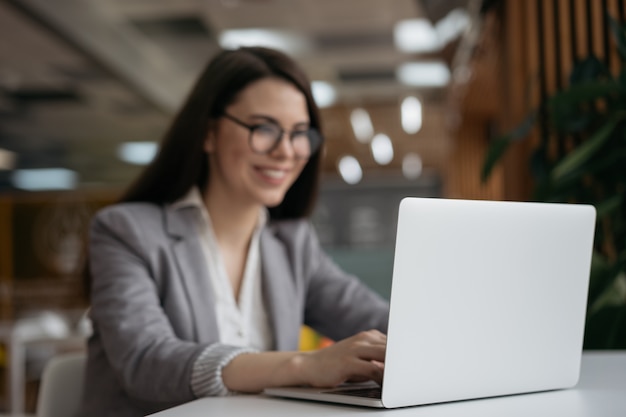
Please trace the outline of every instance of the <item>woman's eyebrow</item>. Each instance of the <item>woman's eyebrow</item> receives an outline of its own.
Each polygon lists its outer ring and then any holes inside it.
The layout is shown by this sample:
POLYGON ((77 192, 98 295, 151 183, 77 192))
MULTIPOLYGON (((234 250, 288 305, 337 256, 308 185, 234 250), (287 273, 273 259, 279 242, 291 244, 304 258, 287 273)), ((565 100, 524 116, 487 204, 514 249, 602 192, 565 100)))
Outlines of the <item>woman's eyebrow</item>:
MULTIPOLYGON (((281 125, 278 120, 273 117, 267 115, 257 114, 253 114, 248 117, 255 119, 262 119, 277 125, 277 126, 281 126, 281 125)), ((299 127, 304 126, 308 127, 310 125, 310 121, 301 121, 303 122, 298 122, 293 125, 295 127, 299 127)))
POLYGON ((248 117, 255 119, 263 119, 273 123, 278 124, 278 121, 274 118, 270 116, 266 115, 258 114, 253 114, 248 117))

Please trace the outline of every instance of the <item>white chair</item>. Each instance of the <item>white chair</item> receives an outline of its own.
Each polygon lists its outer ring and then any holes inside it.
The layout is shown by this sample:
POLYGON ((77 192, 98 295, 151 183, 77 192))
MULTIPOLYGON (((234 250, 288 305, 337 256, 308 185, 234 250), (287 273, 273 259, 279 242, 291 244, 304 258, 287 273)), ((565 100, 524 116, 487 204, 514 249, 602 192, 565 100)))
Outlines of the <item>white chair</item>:
POLYGON ((84 372, 86 361, 86 355, 83 351, 74 353, 69 353, 53 357, 46 366, 42 376, 37 402, 37 417, 73 417, 78 411, 82 395, 83 387, 84 372))

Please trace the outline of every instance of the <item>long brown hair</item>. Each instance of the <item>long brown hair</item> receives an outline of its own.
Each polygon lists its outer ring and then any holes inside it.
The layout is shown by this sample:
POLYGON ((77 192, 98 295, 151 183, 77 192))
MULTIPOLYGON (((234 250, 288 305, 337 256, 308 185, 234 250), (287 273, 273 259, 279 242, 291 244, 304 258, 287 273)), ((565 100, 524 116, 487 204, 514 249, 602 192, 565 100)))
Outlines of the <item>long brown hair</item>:
MULTIPOLYGON (((260 47, 244 47, 239 49, 219 52, 208 64, 166 133, 157 156, 121 198, 122 202, 139 201, 160 204, 172 202, 180 198, 195 184, 202 190, 207 184, 209 173, 207 156, 203 146, 211 122, 222 116, 223 112, 236 98, 239 92, 252 83, 263 78, 277 77, 292 83, 306 98, 311 127, 321 131, 319 112, 312 95, 309 81, 303 70, 288 56, 278 51, 260 47)), ((321 154, 320 149, 308 161, 301 174, 288 191, 280 204, 269 209, 271 218, 276 219, 296 218, 310 215, 317 197, 321 154)))

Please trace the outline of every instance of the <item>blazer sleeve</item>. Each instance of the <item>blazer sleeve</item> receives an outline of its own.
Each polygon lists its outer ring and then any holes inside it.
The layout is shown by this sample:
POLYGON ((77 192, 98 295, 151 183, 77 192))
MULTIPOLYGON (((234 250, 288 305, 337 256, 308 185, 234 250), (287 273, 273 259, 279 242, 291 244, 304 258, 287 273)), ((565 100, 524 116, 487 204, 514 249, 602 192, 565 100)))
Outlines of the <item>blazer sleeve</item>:
POLYGON ((333 340, 339 340, 364 330, 377 329, 384 333, 387 331, 389 308, 388 302, 364 284, 360 279, 342 270, 322 249, 316 234, 310 223, 305 222, 300 232, 304 250, 304 272, 307 282, 307 292, 305 302, 305 323, 333 340))
MULTIPOLYGON (((194 363, 208 345, 180 339, 175 333, 161 305, 159 294, 167 290, 167 285, 159 282, 152 268, 159 263, 159 251, 165 249, 146 237, 144 233, 145 225, 128 211, 114 209, 100 212, 91 223, 89 252, 91 279, 91 316, 93 320, 95 334, 102 345, 107 359, 123 389, 132 397, 142 400, 164 402, 185 402, 195 398, 191 385, 194 363)), ((222 349, 224 357, 230 354, 229 349, 222 349)), ((219 366, 220 358, 216 358, 215 365, 219 366)))

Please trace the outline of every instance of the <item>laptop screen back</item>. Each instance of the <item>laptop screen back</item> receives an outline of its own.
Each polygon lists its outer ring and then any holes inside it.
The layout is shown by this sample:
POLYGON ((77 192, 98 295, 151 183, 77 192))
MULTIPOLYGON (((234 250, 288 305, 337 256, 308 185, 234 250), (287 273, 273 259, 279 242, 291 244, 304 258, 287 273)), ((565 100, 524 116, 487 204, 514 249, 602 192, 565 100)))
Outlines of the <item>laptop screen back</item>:
POLYGON ((389 328, 382 401, 386 408, 563 388, 575 385, 578 379, 581 356, 592 247, 595 227, 595 208, 581 205, 405 198, 400 205, 394 264, 389 328))

